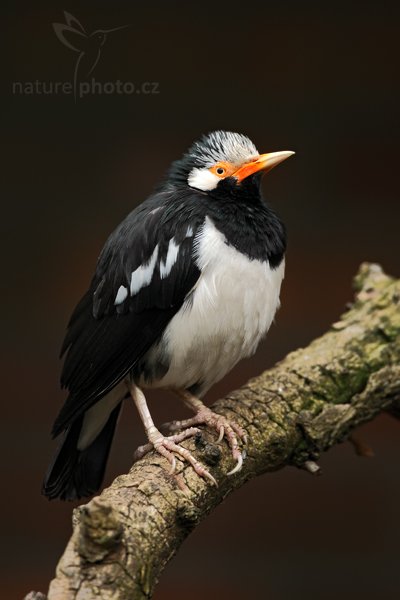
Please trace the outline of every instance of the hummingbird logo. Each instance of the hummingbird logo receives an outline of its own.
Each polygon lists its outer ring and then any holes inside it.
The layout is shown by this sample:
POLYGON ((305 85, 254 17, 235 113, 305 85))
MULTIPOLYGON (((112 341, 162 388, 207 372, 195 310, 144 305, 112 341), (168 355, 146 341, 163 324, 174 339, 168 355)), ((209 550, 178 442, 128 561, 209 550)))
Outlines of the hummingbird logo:
POLYGON ((77 86, 79 81, 86 79, 92 73, 99 61, 103 47, 110 33, 127 28, 130 25, 126 25, 109 29, 98 29, 90 33, 88 33, 78 19, 68 12, 64 11, 64 15, 66 23, 52 23, 54 31, 61 43, 78 54, 74 70, 73 82, 74 96, 76 101, 77 86))

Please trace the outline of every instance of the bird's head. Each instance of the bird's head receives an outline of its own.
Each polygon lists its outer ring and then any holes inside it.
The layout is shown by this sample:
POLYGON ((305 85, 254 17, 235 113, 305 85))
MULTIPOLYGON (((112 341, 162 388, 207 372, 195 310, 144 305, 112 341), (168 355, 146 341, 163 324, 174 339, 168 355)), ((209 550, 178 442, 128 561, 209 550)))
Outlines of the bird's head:
POLYGON ((174 162, 171 167, 168 176, 169 181, 188 184, 192 188, 211 193, 219 188, 228 186, 239 189, 245 180, 257 178, 262 174, 267 172, 294 153, 290 151, 283 151, 264 154, 260 154, 251 140, 244 135, 238 133, 223 131, 216 131, 204 136, 193 144, 180 160, 174 162))

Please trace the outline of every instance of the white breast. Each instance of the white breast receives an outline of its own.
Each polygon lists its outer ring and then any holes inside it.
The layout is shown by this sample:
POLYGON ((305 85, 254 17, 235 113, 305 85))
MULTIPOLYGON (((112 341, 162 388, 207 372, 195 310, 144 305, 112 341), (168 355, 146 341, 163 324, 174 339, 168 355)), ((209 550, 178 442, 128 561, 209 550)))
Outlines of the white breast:
MULTIPOLYGON (((195 259, 202 273, 189 299, 171 321, 164 334, 161 346, 168 351, 170 362, 169 370, 159 382, 152 383, 158 387, 188 387, 201 381, 200 394, 204 394, 214 383, 220 379, 241 359, 254 353, 258 344, 269 328, 279 304, 279 294, 284 272, 284 260, 277 269, 271 269, 268 263, 257 260, 251 260, 226 243, 225 236, 217 230, 212 221, 207 217, 195 240, 195 259)), ((149 359, 157 360, 155 355, 149 359)))

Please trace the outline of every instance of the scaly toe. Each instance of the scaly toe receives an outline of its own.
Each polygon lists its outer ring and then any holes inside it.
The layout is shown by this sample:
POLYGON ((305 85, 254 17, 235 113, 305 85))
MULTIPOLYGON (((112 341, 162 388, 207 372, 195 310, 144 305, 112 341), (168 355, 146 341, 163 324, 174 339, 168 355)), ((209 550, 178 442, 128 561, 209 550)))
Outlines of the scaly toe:
POLYGON ((234 421, 230 422, 230 426, 237 436, 241 439, 242 443, 247 444, 247 435, 244 429, 236 423, 234 421))
POLYGON ((135 451, 133 457, 134 462, 136 462, 142 458, 155 447, 153 445, 152 443, 148 443, 146 444, 138 447, 135 451))
MULTIPOLYGON (((167 449, 167 452, 171 453, 175 453, 179 457, 181 457, 185 460, 190 463, 195 472, 200 476, 208 479, 216 486, 218 485, 216 480, 211 474, 200 462, 196 460, 188 450, 177 444, 169 438, 164 438, 161 443, 163 447, 167 449)), ((156 450, 160 452, 159 448, 157 446, 156 450)), ((175 435, 170 437, 176 437, 175 435)))
MULTIPOLYGON (((170 432, 175 432, 187 427, 191 429, 195 429, 194 425, 205 425, 214 430, 218 433, 217 443, 220 443, 225 437, 231 450, 233 458, 236 462, 235 467, 227 474, 230 475, 237 473, 242 467, 245 454, 240 451, 239 446, 239 440, 243 445, 247 444, 247 434, 243 428, 233 421, 229 421, 225 416, 215 413, 207 407, 203 407, 194 417, 181 421, 174 421, 171 423, 165 424, 164 428, 168 428, 170 432)), ((197 473, 202 476, 207 477, 215 483, 215 478, 210 479, 207 474, 197 473)), ((177 438, 180 434, 175 434, 167 439, 177 438)), ((185 429, 183 433, 188 430, 185 429)))
MULTIPOLYGON (((195 427, 191 427, 180 433, 167 437, 162 437, 162 439, 167 439, 174 443, 178 444, 184 440, 197 434, 200 430, 195 427)), ((150 442, 146 444, 138 447, 134 453, 134 462, 138 461, 155 448, 156 443, 150 442)), ((184 460, 182 457, 178 456, 179 460, 184 460)))
POLYGON ((188 450, 180 445, 182 441, 197 434, 200 430, 195 427, 191 427, 179 433, 166 437, 157 432, 153 439, 154 441, 139 447, 134 454, 135 461, 139 460, 149 452, 154 449, 162 456, 167 459, 171 466, 169 473, 175 476, 176 474, 177 459, 182 462, 188 462, 199 476, 209 480, 213 485, 218 486, 217 482, 211 474, 200 462, 196 460, 188 450))

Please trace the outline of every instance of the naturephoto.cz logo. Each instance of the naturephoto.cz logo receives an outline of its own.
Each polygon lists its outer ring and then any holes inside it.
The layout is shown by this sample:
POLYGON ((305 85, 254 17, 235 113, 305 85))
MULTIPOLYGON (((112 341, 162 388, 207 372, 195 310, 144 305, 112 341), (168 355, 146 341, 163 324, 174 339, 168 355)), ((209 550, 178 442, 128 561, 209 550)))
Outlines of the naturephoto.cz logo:
POLYGON ((103 54, 105 45, 109 38, 113 36, 115 32, 127 29, 129 24, 107 29, 98 29, 89 33, 75 17, 64 10, 65 23, 53 23, 52 25, 56 36, 63 45, 75 53, 75 59, 71 81, 14 81, 12 85, 12 94, 29 95, 53 95, 68 94, 73 95, 75 101, 88 95, 135 94, 152 95, 160 93, 159 82, 139 82, 115 80, 111 81, 97 81, 92 74, 103 54))

